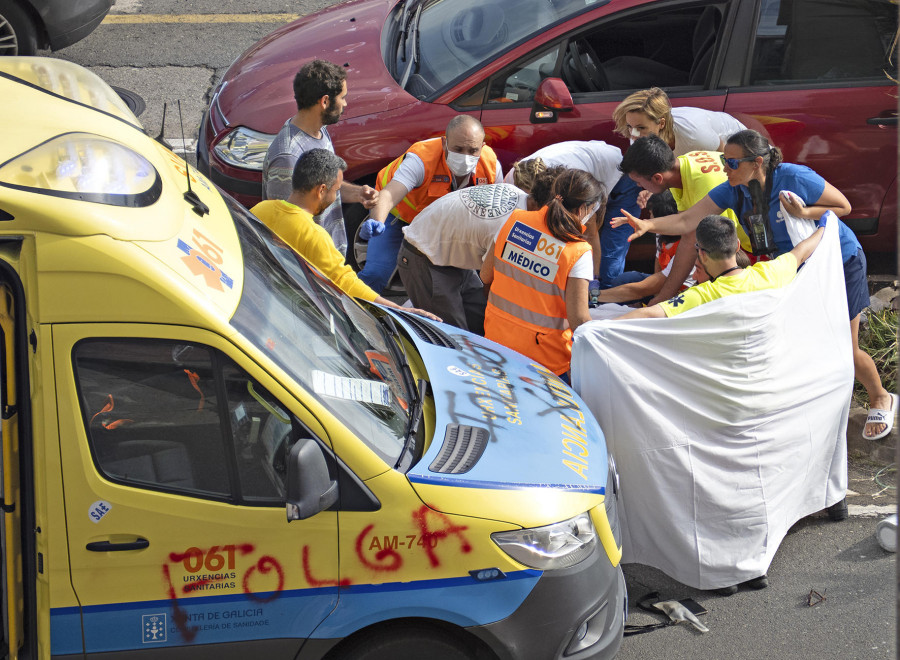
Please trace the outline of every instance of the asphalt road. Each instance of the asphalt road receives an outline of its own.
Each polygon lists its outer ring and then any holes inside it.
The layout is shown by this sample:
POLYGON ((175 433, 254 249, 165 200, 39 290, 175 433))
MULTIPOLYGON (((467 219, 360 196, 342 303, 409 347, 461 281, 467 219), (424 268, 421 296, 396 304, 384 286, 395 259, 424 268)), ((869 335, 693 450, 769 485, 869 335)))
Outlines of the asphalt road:
POLYGON ((810 517, 799 522, 785 538, 768 572, 770 586, 762 591, 742 590, 729 598, 689 588, 648 567, 628 564, 625 568, 630 602, 630 624, 641 625, 665 620, 638 609, 636 603, 649 592, 658 591, 662 600, 692 598, 705 606, 709 613, 700 618, 710 631, 704 635, 683 624, 625 638, 617 658, 622 660, 664 658, 767 660, 793 659, 826 660, 876 660, 896 658, 896 612, 897 575, 894 555, 883 550, 873 537, 878 518, 853 517, 837 524, 824 517, 810 517), (826 600, 811 607, 807 600, 812 589, 824 595, 826 600))
POLYGON ((146 110, 139 116, 148 132, 157 136, 162 128, 163 104, 169 102, 163 135, 193 162, 193 150, 203 113, 207 106, 211 91, 233 61, 245 50, 265 35, 299 16, 336 4, 336 0, 255 0, 251 3, 234 0, 117 0, 112 12, 98 29, 82 41, 56 53, 41 53, 81 64, 99 75, 110 84, 136 93, 146 102, 146 110), (180 100, 184 129, 183 134, 174 105, 180 100), (181 148, 182 134, 188 144, 181 148))
MULTIPOLYGON (((649 623, 661 620, 636 608, 636 602, 649 591, 659 591, 663 598, 695 598, 710 611, 703 619, 711 632, 702 635, 685 626, 674 626, 625 639, 618 658, 707 658, 845 660, 871 660, 896 657, 896 614, 897 575, 894 555, 881 550, 873 537, 877 520, 896 505, 896 491, 870 486, 871 469, 851 469, 851 487, 862 494, 851 500, 851 520, 835 524, 822 517, 800 521, 782 543, 769 572, 771 587, 759 592, 744 591, 727 598, 685 587, 653 569, 632 564, 625 568, 631 602, 631 623, 649 623), (806 602, 811 589, 827 596, 825 601, 811 608, 806 602)), ((163 135, 175 145, 185 138, 183 152, 192 160, 193 144, 211 90, 233 60, 257 40, 294 17, 334 4, 334 0, 255 0, 251 9, 237 0, 118 0, 112 16, 84 41, 53 55, 84 65, 109 82, 137 93, 148 106, 140 118, 152 134, 160 133, 163 103, 181 101, 184 133, 174 111, 168 114, 163 135)))

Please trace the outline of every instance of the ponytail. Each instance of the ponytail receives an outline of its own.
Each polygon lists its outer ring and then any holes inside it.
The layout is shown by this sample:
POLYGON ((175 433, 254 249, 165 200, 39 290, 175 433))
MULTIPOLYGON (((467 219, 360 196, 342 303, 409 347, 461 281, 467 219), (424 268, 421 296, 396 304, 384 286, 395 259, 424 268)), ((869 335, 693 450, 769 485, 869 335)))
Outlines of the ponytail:
POLYGON ((555 179, 551 192, 552 196, 548 203, 546 221, 551 234, 557 239, 568 243, 583 239, 582 223, 576 213, 583 206, 605 201, 605 193, 602 185, 590 173, 577 169, 567 169, 555 179))

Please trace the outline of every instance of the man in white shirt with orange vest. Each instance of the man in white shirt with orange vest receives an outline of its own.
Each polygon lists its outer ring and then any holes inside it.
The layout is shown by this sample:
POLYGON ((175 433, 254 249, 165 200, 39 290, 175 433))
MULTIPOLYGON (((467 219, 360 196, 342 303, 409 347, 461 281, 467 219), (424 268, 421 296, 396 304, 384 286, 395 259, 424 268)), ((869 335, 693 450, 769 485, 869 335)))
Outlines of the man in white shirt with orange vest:
POLYGON ((380 191, 377 203, 360 227, 359 235, 361 240, 369 240, 366 263, 358 276, 377 292, 383 291, 396 266, 398 253, 403 236, 402 227, 412 222, 418 213, 434 201, 447 193, 472 185, 489 184, 502 181, 502 168, 493 150, 485 144, 485 130, 478 120, 468 115, 457 115, 448 123, 445 136, 415 143, 402 155, 379 172, 375 188, 380 191))

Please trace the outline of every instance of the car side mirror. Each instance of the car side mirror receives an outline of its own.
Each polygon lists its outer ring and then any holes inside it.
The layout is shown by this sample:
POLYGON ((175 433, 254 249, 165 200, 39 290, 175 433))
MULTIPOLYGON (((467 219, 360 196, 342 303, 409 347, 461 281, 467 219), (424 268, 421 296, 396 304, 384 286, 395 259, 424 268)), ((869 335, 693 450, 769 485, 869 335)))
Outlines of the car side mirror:
POLYGON ((338 483, 330 478, 328 467, 323 449, 316 441, 310 438, 304 438, 297 441, 290 449, 287 462, 286 495, 286 512, 288 521, 306 519, 333 506, 338 500, 338 483))
POLYGON ((574 110, 574 102, 571 94, 563 80, 559 78, 550 77, 543 79, 536 90, 531 115, 531 123, 546 123, 555 122, 558 117, 558 112, 565 112, 574 110))

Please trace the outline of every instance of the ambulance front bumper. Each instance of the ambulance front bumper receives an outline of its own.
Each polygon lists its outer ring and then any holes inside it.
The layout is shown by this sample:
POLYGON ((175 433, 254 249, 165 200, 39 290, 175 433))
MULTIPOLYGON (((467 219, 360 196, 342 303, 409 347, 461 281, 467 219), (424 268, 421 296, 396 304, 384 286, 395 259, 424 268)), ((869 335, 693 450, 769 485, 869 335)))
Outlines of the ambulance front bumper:
POLYGON ((625 582, 621 567, 613 567, 602 545, 598 543, 592 554, 583 561, 570 568, 545 571, 521 606, 509 618, 486 625, 467 628, 471 633, 479 637, 503 660, 605 660, 614 657, 620 647, 623 635, 627 602, 625 582))

